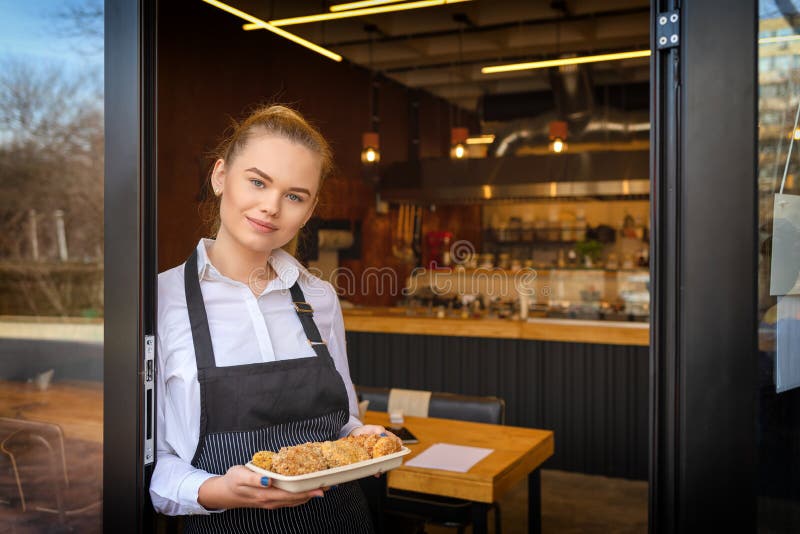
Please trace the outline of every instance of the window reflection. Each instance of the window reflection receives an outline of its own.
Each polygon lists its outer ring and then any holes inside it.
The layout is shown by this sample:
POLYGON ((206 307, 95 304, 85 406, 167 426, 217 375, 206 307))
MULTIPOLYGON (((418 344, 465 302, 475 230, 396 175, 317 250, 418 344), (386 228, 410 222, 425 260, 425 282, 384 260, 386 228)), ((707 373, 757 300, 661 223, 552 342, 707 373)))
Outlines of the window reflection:
POLYGON ((75 0, 64 2, 5 2, 0 20, 0 524, 12 532, 101 532, 103 409, 103 169, 104 165, 103 92, 103 3, 99 0, 75 0))
POLYGON ((800 4, 797 0, 759 0, 758 123, 759 273, 758 286, 759 348, 758 357, 760 390, 757 435, 759 454, 759 532, 797 532, 800 528, 800 467, 795 459, 800 443, 800 422, 796 416, 800 407, 800 311, 800 296, 794 295, 800 260, 795 254, 800 234, 793 228, 795 217, 800 221, 800 208, 795 215, 794 206, 800 207, 800 182, 800 132, 795 135, 795 119, 800 101, 800 39, 798 23, 800 4), (789 146, 795 141, 789 158, 789 146), (780 206, 781 198, 788 202, 780 206))

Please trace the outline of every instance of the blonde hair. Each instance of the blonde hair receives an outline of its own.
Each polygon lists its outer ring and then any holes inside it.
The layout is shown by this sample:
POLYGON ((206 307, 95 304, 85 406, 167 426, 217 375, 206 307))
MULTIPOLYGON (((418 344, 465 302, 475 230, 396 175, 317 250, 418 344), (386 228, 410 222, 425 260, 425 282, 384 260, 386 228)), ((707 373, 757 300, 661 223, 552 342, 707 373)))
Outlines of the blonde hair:
MULTIPOLYGON (((318 129, 311 125, 299 112, 283 105, 272 104, 258 107, 245 118, 241 123, 233 122, 230 128, 231 132, 219 145, 213 154, 215 160, 222 159, 226 164, 230 164, 254 135, 271 134, 299 144, 307 148, 319 156, 321 160, 320 184, 317 193, 317 197, 325 179, 333 170, 333 156, 331 148, 318 129)), ((203 197, 199 207, 201 218, 206 225, 208 233, 214 237, 218 233, 220 224, 220 198, 212 193, 211 171, 204 183, 203 197)), ((297 249, 298 235, 281 248, 295 256, 297 249)))

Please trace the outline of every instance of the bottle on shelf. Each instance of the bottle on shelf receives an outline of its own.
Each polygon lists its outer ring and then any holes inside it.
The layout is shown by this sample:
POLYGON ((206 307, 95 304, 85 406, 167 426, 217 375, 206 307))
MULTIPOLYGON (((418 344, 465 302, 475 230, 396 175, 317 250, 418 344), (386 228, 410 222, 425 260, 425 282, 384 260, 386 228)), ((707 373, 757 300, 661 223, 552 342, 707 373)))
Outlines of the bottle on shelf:
POLYGON ((585 213, 583 209, 578 209, 576 212, 575 231, 574 229, 575 235, 574 237, 576 241, 582 241, 586 240, 587 225, 585 217, 585 213))
POLYGON ((442 246, 442 267, 449 267, 451 263, 450 246, 450 237, 446 235, 443 239, 442 246))
POLYGON ((557 212, 555 210, 551 210, 548 217, 548 236, 547 241, 556 242, 560 240, 561 229, 561 225, 559 221, 557 212))

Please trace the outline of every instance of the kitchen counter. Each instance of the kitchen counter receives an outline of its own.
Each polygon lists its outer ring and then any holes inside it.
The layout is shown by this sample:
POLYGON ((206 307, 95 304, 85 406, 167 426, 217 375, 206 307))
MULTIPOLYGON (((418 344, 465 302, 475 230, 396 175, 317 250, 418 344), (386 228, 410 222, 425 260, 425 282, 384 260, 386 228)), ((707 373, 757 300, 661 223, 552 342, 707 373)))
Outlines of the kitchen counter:
POLYGON ((423 316, 407 316, 405 308, 344 308, 343 312, 346 331, 358 332, 473 337, 605 344, 645 346, 649 345, 649 323, 538 318, 530 318, 526 321, 508 319, 472 318, 439 318, 423 316))

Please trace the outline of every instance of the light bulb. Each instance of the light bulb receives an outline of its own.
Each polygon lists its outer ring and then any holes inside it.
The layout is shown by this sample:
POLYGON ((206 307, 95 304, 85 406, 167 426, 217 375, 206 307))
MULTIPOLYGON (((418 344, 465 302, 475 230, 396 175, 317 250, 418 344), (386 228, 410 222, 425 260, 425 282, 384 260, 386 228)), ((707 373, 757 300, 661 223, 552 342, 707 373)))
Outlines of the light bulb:
POLYGON ((361 159, 363 164, 375 164, 379 162, 380 158, 380 154, 375 148, 371 147, 366 147, 362 152, 361 159))
POLYGON ((463 143, 458 143, 453 145, 451 149, 451 159, 461 159, 465 158, 467 154, 466 147, 463 143))
POLYGON ((564 143, 561 139, 557 138, 553 141, 552 146, 552 150, 557 153, 561 153, 564 149, 564 143))

